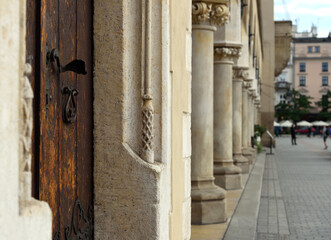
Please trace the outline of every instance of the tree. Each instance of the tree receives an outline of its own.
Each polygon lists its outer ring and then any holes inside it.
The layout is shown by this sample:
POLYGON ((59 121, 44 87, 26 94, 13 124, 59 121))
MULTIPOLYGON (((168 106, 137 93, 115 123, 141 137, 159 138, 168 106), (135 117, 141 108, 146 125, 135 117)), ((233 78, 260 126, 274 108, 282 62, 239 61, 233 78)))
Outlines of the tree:
POLYGON ((293 89, 292 89, 288 95, 289 95, 289 101, 286 103, 280 103, 275 106, 275 115, 278 119, 279 120, 292 120, 293 122, 297 122, 301 120, 311 109, 312 107, 311 103, 312 104, 310 100, 313 99, 309 96, 303 95, 293 89))
POLYGON ((331 107, 331 100, 330 102, 331 92, 329 91, 328 90, 327 94, 323 95, 322 96, 320 101, 316 102, 316 103, 321 109, 320 113, 318 115, 319 119, 326 120, 330 120, 331 118, 331 112, 329 112, 329 110, 331 107))

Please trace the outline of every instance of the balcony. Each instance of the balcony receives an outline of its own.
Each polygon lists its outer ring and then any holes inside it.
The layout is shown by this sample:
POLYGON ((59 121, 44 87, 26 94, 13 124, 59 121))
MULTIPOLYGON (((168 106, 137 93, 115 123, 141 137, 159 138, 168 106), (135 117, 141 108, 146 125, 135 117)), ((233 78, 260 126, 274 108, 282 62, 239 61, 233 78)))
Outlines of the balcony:
POLYGON ((291 83, 284 81, 278 81, 280 82, 276 82, 275 85, 275 90, 290 90, 291 83))

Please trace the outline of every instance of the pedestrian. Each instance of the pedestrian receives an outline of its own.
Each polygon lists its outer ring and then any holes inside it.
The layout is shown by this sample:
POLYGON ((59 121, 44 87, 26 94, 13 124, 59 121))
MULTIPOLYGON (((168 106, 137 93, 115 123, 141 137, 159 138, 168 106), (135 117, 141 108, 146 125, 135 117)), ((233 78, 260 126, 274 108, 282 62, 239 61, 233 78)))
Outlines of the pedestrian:
POLYGON ((325 151, 328 147, 326 140, 327 141, 329 131, 328 130, 325 125, 322 130, 324 145, 324 146, 325 151))
POLYGON ((308 127, 308 137, 312 136, 311 135, 311 131, 312 131, 311 127, 308 127))
POLYGON ((331 127, 328 128, 328 134, 330 138, 331 136, 331 127))
POLYGON ((291 139, 292 145, 297 145, 296 140, 295 125, 293 124, 290 130, 291 132, 291 139))

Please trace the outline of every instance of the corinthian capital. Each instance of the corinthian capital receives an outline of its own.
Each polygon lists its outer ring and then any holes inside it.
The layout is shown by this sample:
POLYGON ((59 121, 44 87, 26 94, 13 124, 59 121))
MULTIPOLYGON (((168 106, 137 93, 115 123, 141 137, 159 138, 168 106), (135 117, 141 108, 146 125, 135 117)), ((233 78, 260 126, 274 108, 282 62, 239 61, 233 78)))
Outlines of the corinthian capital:
POLYGON ((211 25, 223 25, 228 22, 229 14, 229 5, 228 0, 193 0, 192 7, 192 23, 195 24, 207 23, 211 25))
POLYGON ((233 78, 234 80, 237 79, 243 80, 248 78, 249 74, 247 70, 240 68, 233 68, 233 78))
POLYGON ((233 47, 215 47, 214 50, 215 59, 218 60, 232 60, 239 57, 241 54, 241 48, 233 47))
POLYGON ((229 18, 230 13, 229 10, 228 4, 217 4, 213 6, 211 14, 211 23, 214 25, 221 25, 221 26, 227 23, 229 18))

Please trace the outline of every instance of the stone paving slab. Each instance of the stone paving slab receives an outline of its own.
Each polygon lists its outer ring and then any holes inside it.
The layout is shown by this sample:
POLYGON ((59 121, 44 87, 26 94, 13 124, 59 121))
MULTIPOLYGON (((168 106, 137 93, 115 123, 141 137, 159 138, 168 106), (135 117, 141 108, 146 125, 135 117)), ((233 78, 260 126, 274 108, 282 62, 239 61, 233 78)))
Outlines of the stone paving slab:
POLYGON ((226 240, 255 240, 257 222, 258 212, 259 207, 260 203, 260 197, 262 185, 262 181, 265 161, 266 156, 264 151, 264 153, 258 155, 257 159, 250 175, 243 193, 235 211, 232 217, 226 232, 223 239, 226 240))
POLYGON ((276 155, 267 155, 265 165, 262 188, 261 197, 257 227, 257 233, 256 240, 289 239, 289 229, 285 207, 284 201, 282 196, 277 169, 276 160, 275 161, 276 155))
POLYGON ((277 147, 275 157, 267 157, 265 167, 265 171, 263 181, 256 239, 260 240, 264 239, 266 240, 273 239, 304 240, 319 239, 317 240, 331 239, 331 145, 331 140, 328 138, 329 149, 324 150, 323 140, 319 137, 309 138, 302 136, 297 139, 298 145, 291 145, 291 141, 289 137, 282 137, 277 139, 277 147))

